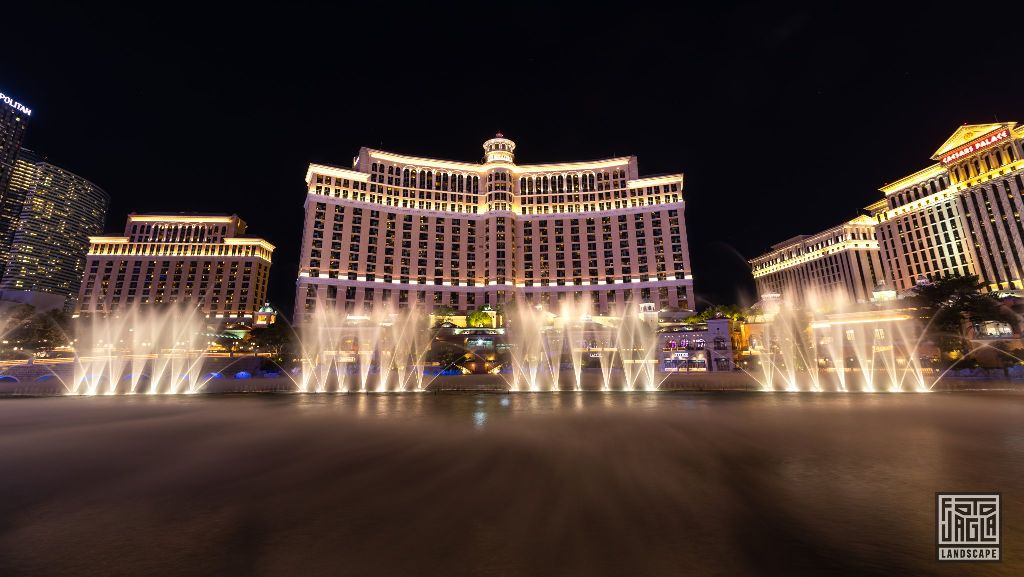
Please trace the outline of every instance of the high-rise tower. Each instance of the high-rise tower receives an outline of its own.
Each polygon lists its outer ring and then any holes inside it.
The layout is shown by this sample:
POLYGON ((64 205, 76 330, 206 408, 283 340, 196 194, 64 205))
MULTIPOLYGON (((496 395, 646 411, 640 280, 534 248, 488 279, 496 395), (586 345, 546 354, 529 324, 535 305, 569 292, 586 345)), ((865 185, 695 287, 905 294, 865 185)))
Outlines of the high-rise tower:
POLYGON ((7 213, 15 209, 9 208, 19 204, 8 199, 10 184, 16 165, 16 161, 22 146, 27 125, 32 110, 0 91, 0 277, 2 277, 7 255, 17 216, 8 219, 7 213))
POLYGON ((27 302, 43 308, 62 307, 79 292, 90 236, 102 233, 110 196, 93 183, 60 167, 27 154, 18 160, 9 198, 15 205, 18 197, 23 198, 22 208, 15 222, 5 269, 0 285, 3 299, 27 302))
POLYGON ((0 279, 2 279, 10 256, 11 245, 13 241, 14 234, 28 195, 35 183, 37 165, 46 161, 45 157, 32 151, 22 148, 18 155, 13 168, 6 193, 0 200, 0 279))

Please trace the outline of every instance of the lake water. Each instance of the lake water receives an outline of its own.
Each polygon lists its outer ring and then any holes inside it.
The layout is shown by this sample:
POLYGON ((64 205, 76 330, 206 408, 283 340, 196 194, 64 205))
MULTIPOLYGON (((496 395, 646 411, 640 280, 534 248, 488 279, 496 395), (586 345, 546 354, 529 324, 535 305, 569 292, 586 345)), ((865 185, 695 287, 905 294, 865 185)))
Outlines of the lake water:
POLYGON ((1018 575, 1024 573, 1024 393, 992 392, 879 395, 716 393, 445 395, 287 395, 0 399, 0 575, 239 575, 254 576, 361 575, 603 576, 608 575, 1018 575), (1001 491, 1003 563, 940 563, 935 560, 935 493, 939 491, 1001 491))

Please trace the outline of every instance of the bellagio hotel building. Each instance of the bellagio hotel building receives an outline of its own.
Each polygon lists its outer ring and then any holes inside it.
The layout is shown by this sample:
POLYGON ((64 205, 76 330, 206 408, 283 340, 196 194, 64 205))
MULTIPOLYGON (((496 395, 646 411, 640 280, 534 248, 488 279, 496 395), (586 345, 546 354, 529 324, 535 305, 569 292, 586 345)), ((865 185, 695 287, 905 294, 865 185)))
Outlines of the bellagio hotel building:
MULTIPOLYGON (((842 241, 838 238, 817 256, 832 256, 843 250, 855 248, 873 260, 879 259, 884 273, 871 280, 884 284, 888 290, 905 293, 920 283, 950 275, 977 275, 987 291, 1024 291, 1024 128, 1012 122, 960 126, 931 156, 933 164, 881 187, 884 198, 866 207, 865 212, 870 218, 857 219, 873 231, 868 243, 846 236, 842 241)), ((820 278, 799 273, 819 258, 806 258, 796 252, 781 253, 771 252, 751 260, 755 279, 761 292, 778 292, 781 288, 795 298, 822 287, 820 278)), ((849 286, 856 286, 847 275, 859 273, 857 267, 832 269, 849 286)), ((859 289, 848 293, 853 300, 865 300, 865 293, 859 289)))
POLYGON ((485 304, 497 307, 513 299, 558 312, 562 304, 575 304, 595 315, 619 313, 630 303, 690 309, 694 298, 684 219, 682 174, 640 178, 635 156, 586 162, 516 165, 514 142, 499 135, 485 142, 482 164, 423 158, 361 148, 350 169, 311 163, 306 176, 305 227, 300 259, 295 318, 300 323, 322 308, 360 315, 375 309, 396 311, 403 308, 471 310, 485 304))

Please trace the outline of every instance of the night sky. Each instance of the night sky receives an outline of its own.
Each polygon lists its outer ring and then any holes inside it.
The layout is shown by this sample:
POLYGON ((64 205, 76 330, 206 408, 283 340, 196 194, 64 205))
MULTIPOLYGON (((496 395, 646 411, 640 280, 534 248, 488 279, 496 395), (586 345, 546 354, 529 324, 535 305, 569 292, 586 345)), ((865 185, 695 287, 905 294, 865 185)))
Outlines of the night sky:
POLYGON ((281 4, 270 10, 247 5, 233 9, 167 4, 163 11, 141 2, 129 11, 19 3, 18 20, 4 25, 0 89, 33 109, 26 145, 104 188, 113 198, 106 230, 121 231, 128 211, 235 211, 249 223, 249 232, 276 244, 270 291, 272 302, 291 312, 305 194, 303 179, 309 161, 347 166, 362 145, 415 155, 479 161, 482 142, 499 130, 516 142, 519 163, 583 160, 637 154, 642 175, 685 172, 686 217, 699 309, 707 303, 752 302, 754 290, 746 260, 785 238, 834 226, 881 196, 878 187, 926 166, 933 151, 961 124, 1024 119, 1024 77, 1017 66, 1020 44, 1012 36, 1017 22, 956 23, 934 4, 899 15, 889 6, 849 8, 713 3, 694 8, 641 8, 633 3, 548 7, 519 2, 473 4, 458 9, 369 2, 355 8, 281 4))

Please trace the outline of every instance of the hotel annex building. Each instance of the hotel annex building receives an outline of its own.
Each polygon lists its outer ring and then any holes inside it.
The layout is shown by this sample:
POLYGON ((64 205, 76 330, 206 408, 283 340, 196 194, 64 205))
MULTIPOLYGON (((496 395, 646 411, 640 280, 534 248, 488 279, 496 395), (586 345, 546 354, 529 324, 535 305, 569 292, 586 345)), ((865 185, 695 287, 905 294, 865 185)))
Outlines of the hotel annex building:
POLYGON ((771 251, 751 260, 757 288, 759 295, 774 294, 784 295, 799 302, 821 302, 829 300, 840 294, 856 301, 869 300, 877 284, 883 277, 883 268, 875 236, 876 220, 867 216, 860 216, 847 222, 813 235, 801 235, 772 246, 771 251))
POLYGON ((361 147, 351 169, 311 163, 306 175, 305 223, 297 287, 295 319, 300 323, 322 307, 359 314, 375 309, 392 310, 409 307, 447 307, 465 312, 486 304, 496 307, 514 298, 556 311, 563 302, 587 306, 593 314, 613 314, 629 303, 654 303, 656 307, 692 308, 693 286, 685 228, 682 174, 640 178, 635 156, 587 162, 517 165, 514 159, 515 143, 499 134, 485 143, 482 164, 414 157, 361 147))
POLYGON ((859 289, 866 281, 857 278, 853 267, 833 269, 834 276, 826 278, 803 272, 806 268, 829 266, 823 259, 835 257, 849 250, 867 251, 882 262, 882 275, 872 280, 898 292, 908 291, 921 281, 951 274, 978 275, 988 291, 1024 290, 1024 196, 1024 127, 1011 122, 960 126, 930 157, 936 163, 880 188, 885 197, 864 209, 871 219, 860 217, 855 220, 874 230, 870 243, 865 244, 846 235, 814 253, 778 249, 750 260, 759 294, 780 293, 800 301, 802 294, 828 290, 829 282, 847 287, 846 294, 852 300, 863 301, 867 295, 859 289))
POLYGON ((86 260, 85 273, 74 315, 109 314, 137 306, 183 304, 197 307, 207 318, 242 319, 252 317, 266 301, 272 253, 275 247, 262 238, 246 235, 246 223, 235 215, 161 214, 129 214, 123 235, 92 236, 86 260))

